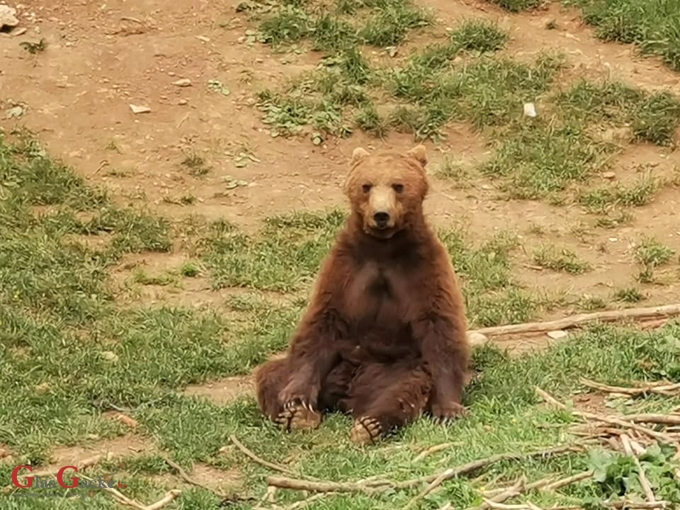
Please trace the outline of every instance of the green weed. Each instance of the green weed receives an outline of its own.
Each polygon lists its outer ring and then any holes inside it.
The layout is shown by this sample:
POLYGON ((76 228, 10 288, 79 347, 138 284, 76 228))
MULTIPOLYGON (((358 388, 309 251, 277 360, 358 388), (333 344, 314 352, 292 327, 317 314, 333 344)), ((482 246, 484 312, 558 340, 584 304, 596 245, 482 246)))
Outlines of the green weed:
POLYGON ((554 246, 544 246, 534 251, 534 263, 541 267, 555 271, 565 272, 574 275, 578 275, 586 272, 591 269, 588 263, 579 259, 576 253, 566 248, 559 249, 554 246))

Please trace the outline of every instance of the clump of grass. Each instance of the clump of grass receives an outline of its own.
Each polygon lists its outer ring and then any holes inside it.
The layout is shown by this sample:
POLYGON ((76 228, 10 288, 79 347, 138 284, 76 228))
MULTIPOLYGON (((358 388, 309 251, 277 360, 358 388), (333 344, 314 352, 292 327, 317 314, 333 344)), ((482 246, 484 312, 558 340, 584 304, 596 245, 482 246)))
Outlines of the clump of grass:
POLYGON ((607 155, 614 149, 607 144, 593 142, 579 125, 571 124, 562 126, 539 122, 523 126, 514 133, 509 134, 492 159, 481 166, 481 171, 486 175, 507 178, 503 188, 511 197, 527 199, 542 198, 566 189, 569 185, 587 180, 589 176, 603 168, 607 155))
POLYGON ((568 91, 558 95, 557 102, 565 113, 587 123, 599 122, 604 123, 627 124, 631 125, 632 141, 647 142, 662 146, 670 144, 673 140, 675 131, 680 123, 680 102, 668 92, 649 94, 617 82, 607 82, 603 84, 596 84, 583 80, 568 91))
POLYGON ((644 300, 645 298, 644 294, 640 290, 635 287, 626 287, 617 290, 614 294, 614 298, 619 301, 627 303, 637 303, 644 300))
POLYGON ((389 128, 386 119, 380 116, 373 103, 369 103, 358 111, 355 117, 355 124, 362 130, 372 134, 377 137, 384 137, 387 133, 389 128))
POLYGON ((590 312, 598 310, 602 310, 607 308, 607 304, 606 300, 601 297, 597 296, 583 296, 578 303, 578 308, 583 311, 590 312))
POLYGON ((515 13, 531 9, 537 7, 543 3, 543 0, 487 0, 492 3, 496 4, 505 9, 511 12, 515 12, 515 13))
POLYGON ((150 275, 142 268, 137 268, 133 271, 132 278, 134 282, 143 285, 149 285, 166 286, 177 285, 179 282, 177 275, 171 272, 167 272, 156 275, 150 275))
POLYGON ((628 207, 639 207, 647 204, 651 202, 659 188, 659 181, 651 176, 645 176, 640 178, 630 187, 623 186, 619 184, 598 188, 586 190, 580 193, 577 199, 579 203, 594 212, 605 212, 617 206, 628 207))
POLYGON ((501 49, 508 42, 508 34, 499 28, 497 23, 484 19, 471 19, 464 22, 451 33, 450 39, 454 48, 468 51, 491 52, 501 49))
POLYGON ((653 273, 655 269, 670 262, 675 254, 675 250, 665 245, 654 237, 648 236, 641 239, 635 249, 635 258, 638 263, 644 267, 637 278, 643 283, 651 283, 653 280, 653 273))
POLYGON ((194 176, 203 176, 210 172, 210 167, 206 165, 205 159, 201 156, 193 152, 186 155, 181 164, 188 169, 190 174, 194 176))
POLYGON ((653 94, 641 102, 632 114, 631 125, 633 135, 636 141, 642 141, 664 146, 669 145, 673 142, 676 130, 680 122, 680 101, 666 92, 653 94))
POLYGON ((269 43, 273 46, 277 46, 283 43, 292 43, 301 41, 310 35, 313 29, 313 21, 305 11, 295 6, 289 5, 281 7, 279 11, 271 17, 265 18, 260 24, 259 29, 263 42, 269 43))
POLYGON ((376 14, 368 20, 358 34, 362 43, 378 47, 396 46, 404 42, 408 31, 415 28, 429 25, 432 20, 432 16, 421 8, 415 7, 411 0, 397 0, 386 2, 380 2, 376 14))
POLYGON ((574 5, 582 7, 585 21, 596 28, 596 35, 604 41, 615 41, 626 44, 635 43, 643 54, 660 56, 669 67, 674 70, 680 70, 680 34, 677 23, 677 6, 674 2, 666 0, 651 0, 641 3, 631 0, 622 0, 615 2, 611 2, 600 0, 563 0, 565 4, 574 5))
POLYGON ((566 248, 559 248, 552 246, 544 246, 539 248, 534 251, 533 258, 535 264, 541 267, 555 271, 564 272, 574 275, 578 275, 586 272, 591 269, 590 265, 586 262, 580 260, 575 252, 566 248))
POLYGON ((470 186, 471 174, 470 168, 460 162, 457 162, 449 158, 445 158, 443 162, 436 169, 435 174, 437 177, 451 181, 459 188, 465 188, 470 186))
POLYGON ((195 262, 190 261, 183 264, 180 269, 180 273, 182 276, 194 278, 200 275, 201 271, 199 264, 195 262))

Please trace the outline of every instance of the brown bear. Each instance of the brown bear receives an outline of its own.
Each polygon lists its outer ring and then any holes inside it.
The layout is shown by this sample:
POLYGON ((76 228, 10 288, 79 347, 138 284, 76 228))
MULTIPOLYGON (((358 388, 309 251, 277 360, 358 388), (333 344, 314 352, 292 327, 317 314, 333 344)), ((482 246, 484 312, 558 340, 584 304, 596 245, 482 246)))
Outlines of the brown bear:
POLYGON ((344 190, 351 204, 351 214, 322 265, 310 303, 292 339, 286 357, 265 363, 256 371, 256 393, 259 406, 265 415, 288 430, 318 427, 323 412, 338 411, 351 414, 355 421, 349 438, 358 445, 371 442, 427 413, 444 420, 466 413, 462 400, 470 355, 464 304, 447 250, 425 221, 423 203, 429 188, 426 172, 427 156, 425 146, 419 145, 404 154, 389 152, 372 155, 361 147, 354 150, 344 190))

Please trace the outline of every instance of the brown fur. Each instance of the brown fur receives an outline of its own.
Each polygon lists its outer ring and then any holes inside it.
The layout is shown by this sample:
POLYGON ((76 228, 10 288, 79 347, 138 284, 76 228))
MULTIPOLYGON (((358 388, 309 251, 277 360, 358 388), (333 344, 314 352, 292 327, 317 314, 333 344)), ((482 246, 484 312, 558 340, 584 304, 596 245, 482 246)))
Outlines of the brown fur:
POLYGON ((286 358, 268 362, 257 370, 256 379, 258 404, 265 415, 289 428, 313 428, 321 422, 320 412, 334 410, 351 413, 356 421, 351 435, 353 442, 364 443, 411 422, 425 411, 443 420, 463 414, 462 397, 469 358, 464 304, 447 251, 425 221, 422 205, 428 191, 425 147, 418 146, 405 154, 387 153, 372 155, 360 147, 354 151, 345 187, 351 206, 351 216, 321 268, 311 301, 294 335, 286 358), (377 213, 383 213, 382 229, 378 228, 377 213))

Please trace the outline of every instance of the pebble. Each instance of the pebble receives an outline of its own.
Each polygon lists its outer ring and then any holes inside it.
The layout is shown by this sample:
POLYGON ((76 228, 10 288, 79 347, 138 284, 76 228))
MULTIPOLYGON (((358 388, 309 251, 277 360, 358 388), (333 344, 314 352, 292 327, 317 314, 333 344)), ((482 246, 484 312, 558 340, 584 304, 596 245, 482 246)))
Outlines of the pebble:
POLYGON ((190 79, 183 78, 185 79, 176 80, 178 81, 173 82, 173 85, 180 87, 187 87, 192 85, 192 83, 190 79))

